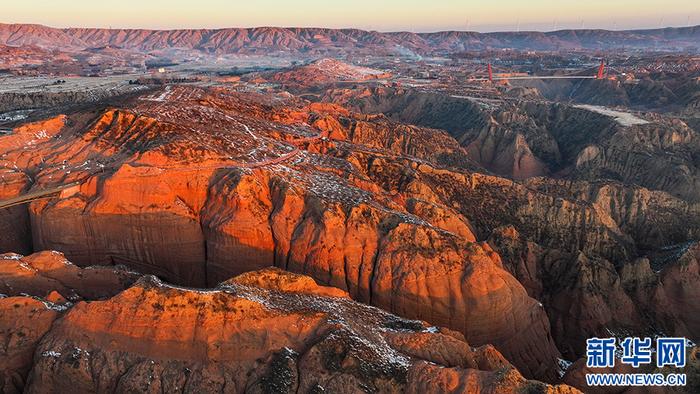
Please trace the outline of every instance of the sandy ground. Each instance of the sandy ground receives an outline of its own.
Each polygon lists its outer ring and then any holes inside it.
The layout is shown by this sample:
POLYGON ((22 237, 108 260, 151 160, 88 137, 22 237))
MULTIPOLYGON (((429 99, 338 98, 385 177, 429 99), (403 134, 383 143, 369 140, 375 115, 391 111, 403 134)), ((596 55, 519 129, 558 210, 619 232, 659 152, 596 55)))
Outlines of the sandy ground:
POLYGON ((633 115, 635 114, 613 110, 609 108, 603 106, 587 105, 577 105, 574 107, 584 109, 601 114, 612 117, 620 124, 624 126, 628 126, 646 124, 650 122, 633 115))
POLYGON ((12 76, 0 77, 0 93, 23 92, 21 93, 44 92, 58 93, 63 92, 85 91, 99 89, 113 89, 117 88, 122 89, 129 86, 127 82, 131 79, 135 79, 144 75, 138 74, 126 74, 124 75, 119 75, 99 77, 36 77, 12 76), (57 85, 58 80, 66 81, 57 85))

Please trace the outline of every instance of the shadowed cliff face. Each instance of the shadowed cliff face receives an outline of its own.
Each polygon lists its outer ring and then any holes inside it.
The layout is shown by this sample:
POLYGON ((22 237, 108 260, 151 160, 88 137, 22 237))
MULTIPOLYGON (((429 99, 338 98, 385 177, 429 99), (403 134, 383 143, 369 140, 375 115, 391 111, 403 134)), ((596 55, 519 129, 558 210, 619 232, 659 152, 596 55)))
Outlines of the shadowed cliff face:
POLYGON ((653 71, 641 77, 627 80, 530 80, 512 81, 522 89, 534 90, 540 93, 546 98, 553 101, 574 101, 580 103, 608 106, 618 106, 663 112, 672 111, 692 116, 698 110, 698 91, 700 83, 695 77, 691 69, 679 68, 680 72, 653 71))
POLYGON ((497 174, 514 179, 523 179, 539 176, 554 176, 577 180, 595 181, 601 179, 611 179, 626 183, 633 183, 650 189, 664 191, 690 202, 700 202, 699 188, 700 182, 697 156, 700 149, 700 135, 683 120, 647 113, 640 117, 631 113, 610 113, 606 108, 555 103, 509 100, 484 100, 411 90, 380 87, 367 90, 327 90, 322 100, 341 103, 364 112, 382 113, 398 121, 446 130, 465 148, 467 157, 473 162, 497 174))
POLYGON ((489 242, 501 254, 506 267, 526 288, 529 295, 543 302, 548 313, 555 341, 566 358, 575 359, 585 354, 585 339, 595 336, 623 335, 629 332, 652 336, 659 332, 698 339, 697 308, 691 304, 700 278, 697 273, 697 243, 688 243, 669 248, 650 257, 623 263, 617 269, 611 261, 579 252, 573 253, 555 249, 548 249, 525 239, 513 227, 504 227, 496 231, 489 242))
MULTIPOLYGON (((210 287, 235 275, 271 266, 311 276, 321 285, 337 287, 354 299, 408 318, 423 320, 461 332, 472 345, 491 344, 526 376, 555 381, 560 348, 570 360, 580 356, 581 338, 615 328, 644 332, 664 318, 662 305, 647 301, 659 314, 642 318, 636 311, 613 319, 608 312, 639 302, 633 280, 642 274, 625 274, 641 254, 685 237, 662 230, 679 226, 673 210, 693 213, 693 206, 667 193, 607 183, 598 187, 583 181, 567 188, 545 178, 521 182, 479 172, 485 163, 472 159, 469 147, 442 131, 395 123, 384 116, 359 115, 332 104, 310 104, 293 99, 240 94, 224 89, 171 86, 105 111, 77 113, 23 126, 0 138, 1 153, 15 177, 31 179, 22 188, 30 191, 78 180, 82 185, 53 198, 32 202, 24 212, 31 221, 31 240, 19 228, 14 237, 39 249, 57 249, 81 266, 122 264, 179 285, 210 287), (644 228, 657 212, 666 215, 658 232, 644 228)), ((679 309, 670 317, 677 332, 695 332, 695 322, 679 309)), ((405 372, 427 374, 438 379, 463 379, 454 374, 428 369, 405 372)), ((663 297, 688 303, 694 293, 689 290, 663 297)), ((288 365, 291 356, 280 355, 274 362, 288 365)), ((7 186, 7 195, 20 192, 7 186)), ((683 273, 672 277, 687 280, 683 273)))
POLYGON ((459 333, 415 320, 408 320, 350 300, 349 294, 339 289, 321 286, 309 277, 271 268, 242 275, 226 281, 211 291, 170 286, 151 276, 142 277, 135 283, 121 282, 125 290, 106 295, 105 281, 126 277, 123 271, 102 267, 77 268, 54 252, 43 252, 32 256, 4 255, 0 260, 4 285, 22 288, 26 295, 0 298, 0 325, 0 340, 9 345, 2 348, 0 384, 4 392, 122 392, 126 391, 229 392, 305 392, 317 390, 346 393, 369 389, 382 392, 515 392, 527 390, 556 393, 579 392, 568 386, 550 386, 526 379, 492 346, 471 347, 459 333), (64 300, 59 292, 67 295, 80 293, 92 302, 64 300), (89 294, 99 294, 107 298, 97 302, 89 294), (36 270, 36 274, 28 278, 24 270, 36 270), (62 281, 47 282, 47 278, 59 276, 62 281), (44 291, 53 287, 51 293, 45 297, 44 291))
MULTIPOLYGON (((15 251, 19 253, 26 253, 32 250, 29 222, 29 217, 26 207, 18 206, 0 210, 0 231, 3 235, 0 239, 0 252, 11 251, 15 251)), ((22 193, 30 185, 30 181, 23 173, 12 170, 8 170, 2 169, 2 176, 3 184, 0 190, 0 199, 5 199, 13 197, 22 193)))

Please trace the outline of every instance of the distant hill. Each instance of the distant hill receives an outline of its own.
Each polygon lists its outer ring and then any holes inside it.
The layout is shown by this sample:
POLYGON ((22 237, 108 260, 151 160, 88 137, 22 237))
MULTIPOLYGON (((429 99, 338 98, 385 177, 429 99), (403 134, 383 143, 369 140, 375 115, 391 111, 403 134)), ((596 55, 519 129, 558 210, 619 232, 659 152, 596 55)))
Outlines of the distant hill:
POLYGON ((492 48, 507 48, 545 50, 569 49, 653 48, 664 49, 698 47, 700 40, 700 26, 643 30, 614 31, 602 30, 562 30, 551 32, 509 32, 485 33, 450 31, 431 33, 419 33, 403 32, 385 33, 355 29, 295 28, 264 27, 252 28, 154 30, 132 29, 69 28, 62 29, 31 24, 0 24, 0 44, 12 46, 34 45, 46 48, 80 49, 110 46, 145 52, 172 48, 200 51, 213 54, 262 53, 277 51, 324 53, 341 51, 352 52, 433 54, 492 48))
POLYGON ((271 79, 276 82, 294 86, 308 86, 324 84, 336 82, 359 81, 389 77, 391 75, 382 71, 369 68, 352 65, 333 59, 324 58, 307 65, 296 67, 289 70, 273 74, 271 79))

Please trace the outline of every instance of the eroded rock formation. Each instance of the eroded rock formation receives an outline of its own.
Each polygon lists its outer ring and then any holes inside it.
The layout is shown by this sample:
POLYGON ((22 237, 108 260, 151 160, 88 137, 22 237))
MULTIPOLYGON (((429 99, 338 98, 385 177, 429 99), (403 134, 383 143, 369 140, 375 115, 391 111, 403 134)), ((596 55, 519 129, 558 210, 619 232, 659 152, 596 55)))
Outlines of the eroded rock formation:
MULTIPOLYGON (((235 275, 272 266, 313 277, 321 285, 340 289, 353 299, 388 310, 403 317, 422 320, 457 331, 473 346, 491 344, 525 376, 556 381, 560 351, 571 361, 581 356, 582 338, 618 329, 643 333, 669 319, 664 329, 694 338, 698 330, 691 303, 697 281, 694 247, 659 270, 654 259, 660 247, 687 240, 698 233, 694 203, 672 194, 613 182, 559 181, 535 177, 521 182, 487 173, 487 162, 470 158, 474 147, 439 130, 396 123, 390 116, 357 114, 337 105, 306 102, 286 96, 243 95, 224 88, 170 86, 103 111, 74 113, 15 129, 1 152, 17 178, 31 179, 19 189, 6 188, 9 195, 77 181, 81 185, 50 199, 35 201, 23 212, 31 221, 31 239, 18 228, 13 237, 38 249, 59 249, 80 266, 122 264, 179 285, 210 287, 235 275), (643 306, 658 312, 651 315, 638 313, 643 306)), ((569 109, 527 108, 484 119, 485 123, 530 125, 514 139, 495 161, 522 172, 523 177, 559 171, 575 162, 576 155, 557 146, 558 133, 539 130, 541 121, 559 125, 569 109)), ((607 125, 596 132, 624 133, 599 114, 581 110, 581 114, 607 125)), ((458 382, 464 377, 425 368, 421 373, 458 382)), ((567 145, 566 149, 584 149, 586 158, 594 157, 585 140, 567 145)), ((285 280, 277 284, 290 291, 307 285, 285 280)), ((465 106, 478 121, 484 112, 465 106)), ((484 139, 479 150, 495 144, 484 139)), ((249 284, 262 280, 254 275, 249 284)))
MULTIPOLYGON (((370 138, 346 128, 309 129, 299 125, 299 115, 311 122, 332 116, 336 108, 290 110, 240 98, 225 91, 210 92, 180 87, 137 100, 134 105, 140 116, 126 110, 109 110, 88 121, 89 114, 68 117, 32 152, 46 152, 24 157, 24 149, 8 149, 5 156, 37 174, 34 188, 79 179, 82 183, 79 189, 58 199, 36 201, 29 206, 35 248, 58 248, 78 264, 122 264, 176 283, 194 286, 213 285, 233 275, 272 265, 313 276, 319 282, 346 290, 354 298, 408 317, 423 319, 461 331, 474 345, 492 343, 529 376, 553 379, 558 352, 553 343, 544 311, 502 267, 498 256, 486 244, 478 244, 470 221, 458 214, 448 201, 409 194, 388 186, 397 180, 389 172, 377 177, 380 162, 403 163, 400 155, 412 153, 430 160, 437 151, 417 150, 410 141, 388 148, 389 156, 371 153, 373 149, 322 137, 333 133, 349 136, 359 143, 370 138), (346 154, 352 146, 370 151, 355 158, 346 154), (370 178, 359 160, 372 159, 370 178), (167 102, 154 100, 161 94, 170 95, 167 102)), ((376 127, 377 133, 395 133, 395 125, 378 118, 377 123, 360 117, 363 127, 376 127)), ((19 139, 43 126, 32 124, 10 136, 19 139)), ((421 129, 401 128, 421 139, 421 129)), ((456 146, 445 143, 445 152, 459 150, 456 146)))
MULTIPOLYGON (((569 386, 550 386, 534 381, 528 381, 492 346, 471 347, 460 333, 415 320, 407 320, 351 300, 343 290, 318 285, 309 277, 269 268, 227 280, 215 289, 200 290, 167 285, 151 275, 143 277, 124 291, 100 301, 57 304, 41 297, 20 296, 0 298, 0 337, 5 345, 2 349, 0 386, 4 392, 153 392, 290 392, 322 390, 341 393, 368 390, 384 392, 514 392, 536 390, 557 393, 578 392, 569 386)), ((26 287, 40 294, 45 286, 56 285, 56 290, 63 290, 68 277, 75 280, 74 270, 88 275, 79 285, 82 293, 103 295, 105 284, 90 277, 93 269, 101 270, 102 276, 123 277, 123 272, 100 268, 80 269, 65 262, 60 262, 72 274, 47 284, 45 277, 35 275, 20 282, 26 287)), ((45 252, 27 257, 7 256, 0 264, 5 272, 27 270, 13 262, 39 267, 54 266, 59 263, 56 252, 45 252)))

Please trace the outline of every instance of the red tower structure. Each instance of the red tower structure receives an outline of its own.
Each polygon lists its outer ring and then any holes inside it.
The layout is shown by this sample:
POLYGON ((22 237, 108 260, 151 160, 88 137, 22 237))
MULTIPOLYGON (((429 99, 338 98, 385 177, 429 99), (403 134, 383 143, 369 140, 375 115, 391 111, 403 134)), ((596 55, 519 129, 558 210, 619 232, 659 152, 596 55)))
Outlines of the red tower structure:
POLYGON ((597 76, 596 74, 596 79, 603 79, 604 77, 605 65, 604 60, 601 60, 601 63, 598 69, 597 76))
POLYGON ((492 67, 490 63, 489 62, 487 67, 488 73, 488 78, 490 82, 493 82, 493 76, 492 67))

